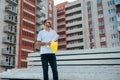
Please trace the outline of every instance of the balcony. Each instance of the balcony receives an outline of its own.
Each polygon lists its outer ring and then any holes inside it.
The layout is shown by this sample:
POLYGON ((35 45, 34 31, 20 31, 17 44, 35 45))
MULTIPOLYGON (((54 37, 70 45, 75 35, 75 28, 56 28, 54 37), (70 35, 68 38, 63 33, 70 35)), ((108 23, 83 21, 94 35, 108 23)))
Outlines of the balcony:
POLYGON ((43 7, 39 4, 36 5, 38 6, 36 6, 38 10, 41 10, 42 8, 43 7))
POLYGON ((70 23, 68 23, 67 22, 66 27, 69 27, 82 24, 82 21, 74 21, 70 23))
POLYGON ((18 11, 15 7, 11 6, 6 6, 5 9, 5 11, 10 13, 11 14, 15 15, 19 12, 18 11))
POLYGON ((70 20, 78 18, 81 18, 82 16, 82 14, 79 14, 75 15, 66 17, 66 20, 70 20))
POLYGON ((4 67, 14 67, 13 62, 11 61, 9 62, 5 60, 2 60, 1 62, 1 66, 4 67))
POLYGON ((15 28, 11 28, 11 26, 5 26, 4 28, 4 32, 8 33, 13 34, 15 35, 16 33, 16 29, 15 28))
POLYGON ((67 45, 66 42, 59 42, 58 45, 61 46, 65 45, 66 46, 67 45))
POLYGON ((115 4, 116 5, 120 5, 120 0, 114 0, 115 4))
POLYGON ((57 32, 60 33, 58 32, 63 32, 67 30, 64 28, 60 29, 59 28, 57 32))
POLYGON ((83 31, 83 28, 76 28, 74 29, 68 30, 67 29, 66 34, 76 33, 77 32, 83 31))
POLYGON ((8 48, 3 48, 2 51, 2 55, 6 55, 15 56, 15 50, 14 49, 8 50, 6 49, 8 48))
POLYGON ((60 39, 66 38, 66 35, 60 35, 59 38, 60 39))
POLYGON ((41 16, 40 11, 37 11, 36 14, 36 16, 40 18, 41 16))
POLYGON ((118 24, 118 31, 120 31, 120 21, 116 24, 118 24))
POLYGON ((18 4, 18 1, 20 0, 7 0, 5 1, 15 6, 19 5, 18 4))
POLYGON ((69 44, 68 43, 67 48, 77 47, 84 46, 84 44, 83 43, 79 43, 75 42, 77 43, 69 44))
POLYGON ((41 10, 40 12, 40 10, 36 12, 36 15, 39 19, 41 17, 45 17, 45 15, 44 11, 41 10))
POLYGON ((37 26, 38 25, 42 25, 42 23, 40 19, 39 19, 37 20, 36 21, 37 26))
POLYGON ((3 43, 9 44, 16 45, 16 39, 12 38, 13 39, 8 39, 8 37, 3 37, 3 43))
POLYGON ((80 7, 76 8, 74 8, 66 11, 66 14, 69 14, 80 11, 83 9, 80 7))
POLYGON ((63 16, 60 16, 56 19, 60 20, 58 19, 64 19, 65 17, 65 15, 61 15, 63 16))
POLYGON ((15 16, 11 16, 7 15, 4 17, 4 21, 12 24, 17 24, 17 19, 15 19, 15 16))
POLYGON ((65 25, 65 22, 60 22, 62 23, 58 23, 58 26, 65 25))
POLYGON ((42 0, 37 0, 38 3, 42 2, 42 0))
POLYGON ((120 13, 117 13, 117 17, 116 15, 117 21, 120 21, 120 13))
POLYGON ((79 36, 81 35, 75 35, 77 36, 67 37, 67 41, 76 40, 83 38, 83 35, 79 36))

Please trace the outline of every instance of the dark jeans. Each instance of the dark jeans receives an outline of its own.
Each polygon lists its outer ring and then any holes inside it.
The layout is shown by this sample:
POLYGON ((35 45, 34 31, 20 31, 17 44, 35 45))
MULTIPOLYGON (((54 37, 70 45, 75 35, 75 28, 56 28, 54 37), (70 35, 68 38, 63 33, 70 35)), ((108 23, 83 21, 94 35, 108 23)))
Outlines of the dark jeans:
POLYGON ((44 80, 49 80, 48 69, 48 62, 50 65, 52 70, 53 76, 53 80, 58 80, 58 74, 57 67, 56 58, 55 54, 42 54, 41 57, 42 64, 43 70, 43 74, 44 80))

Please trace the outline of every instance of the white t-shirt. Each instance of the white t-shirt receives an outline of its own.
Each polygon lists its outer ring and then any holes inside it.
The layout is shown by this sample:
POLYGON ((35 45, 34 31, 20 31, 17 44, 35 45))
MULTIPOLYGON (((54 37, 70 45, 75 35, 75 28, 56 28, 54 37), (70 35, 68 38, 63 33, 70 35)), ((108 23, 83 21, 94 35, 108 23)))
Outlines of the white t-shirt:
MULTIPOLYGON (((55 30, 50 29, 50 31, 43 30, 38 33, 37 41, 45 42, 56 41, 57 40, 59 36, 56 32, 55 30)), ((54 53, 50 47, 51 46, 46 45, 44 46, 39 47, 41 48, 40 51, 41 54, 47 54, 54 53)))

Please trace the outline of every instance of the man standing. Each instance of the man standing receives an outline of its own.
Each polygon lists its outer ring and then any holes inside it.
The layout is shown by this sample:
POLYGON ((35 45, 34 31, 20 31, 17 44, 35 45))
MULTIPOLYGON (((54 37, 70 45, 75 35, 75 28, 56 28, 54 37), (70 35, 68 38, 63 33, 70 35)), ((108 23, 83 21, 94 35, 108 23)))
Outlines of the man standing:
POLYGON ((41 46, 40 53, 41 53, 41 57, 43 72, 43 76, 44 80, 49 80, 48 69, 48 62, 50 65, 52 70, 53 76, 53 80, 58 80, 58 74, 57 67, 56 58, 55 54, 50 47, 50 45, 52 41, 56 41, 57 40, 59 36, 56 32, 56 31, 51 28, 51 24, 50 20, 46 19, 45 21, 44 19, 44 29, 43 30, 39 32, 37 39, 36 45, 41 46))

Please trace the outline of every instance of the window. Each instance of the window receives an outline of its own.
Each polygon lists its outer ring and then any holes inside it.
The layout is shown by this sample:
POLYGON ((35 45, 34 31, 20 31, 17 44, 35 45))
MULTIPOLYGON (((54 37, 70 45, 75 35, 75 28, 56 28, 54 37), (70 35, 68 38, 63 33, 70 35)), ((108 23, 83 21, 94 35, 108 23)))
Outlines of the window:
POLYGON ((120 22, 118 22, 118 27, 120 27, 120 22))
POLYGON ((92 19, 92 17, 90 17, 89 16, 88 21, 91 21, 92 19))
POLYGON ((88 14, 91 14, 93 12, 90 10, 88 10, 88 14))
POLYGON ((91 7, 91 2, 88 2, 87 5, 89 7, 91 7))
POLYGON ((106 41, 105 37, 101 37, 100 40, 100 42, 102 42, 106 41))
POLYGON ((116 47, 120 46, 120 43, 118 42, 114 42, 116 43, 112 43, 112 47, 116 47))
POLYGON ((94 39, 90 39, 90 42, 94 42, 94 39))
POLYGON ((99 30, 100 35, 101 34, 104 34, 106 32, 104 31, 106 30, 103 29, 99 30))
POLYGON ((117 26, 116 25, 112 25, 110 28, 110 30, 117 30, 117 26))
POLYGON ((104 21, 100 21, 102 22, 99 22, 99 26, 103 26, 104 25, 104 21))
POLYGON ((108 12, 109 14, 113 14, 117 12, 116 11, 114 7, 113 9, 109 9, 108 12))
POLYGON ((97 0, 97 3, 101 3, 103 1, 101 0, 97 0))
POLYGON ((116 16, 112 17, 111 18, 110 16, 109 21, 112 22, 116 20, 116 16))
POLYGON ((98 8, 98 11, 103 10, 102 6, 98 6, 97 10, 98 8))
POLYGON ((92 31, 88 33, 91 35, 93 35, 93 31, 92 31))
POLYGON ((118 34, 112 34, 111 37, 113 39, 118 39, 119 38, 118 34))
POLYGON ((118 12, 117 17, 120 17, 120 13, 119 14, 118 12))
POLYGON ((98 18, 103 18, 103 14, 98 14, 98 18))
POLYGON ((108 6, 114 6, 114 0, 110 0, 112 1, 108 1, 108 6))
POLYGON ((93 28, 93 25, 91 24, 89 24, 89 28, 93 28))

